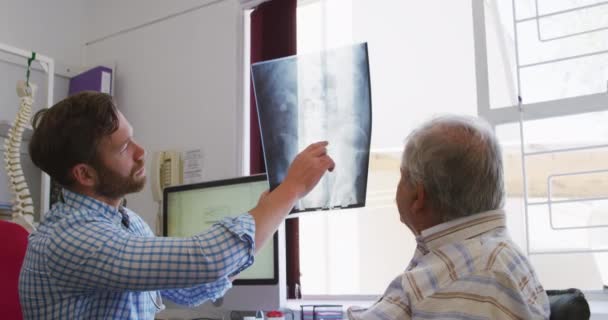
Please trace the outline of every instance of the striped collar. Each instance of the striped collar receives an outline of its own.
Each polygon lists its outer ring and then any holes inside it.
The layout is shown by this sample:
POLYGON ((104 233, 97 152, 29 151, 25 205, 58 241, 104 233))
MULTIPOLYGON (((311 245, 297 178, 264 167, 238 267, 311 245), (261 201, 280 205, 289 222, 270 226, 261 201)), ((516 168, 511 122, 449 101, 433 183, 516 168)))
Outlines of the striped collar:
POLYGON ((497 228, 506 226, 505 214, 503 209, 498 209, 475 214, 470 216, 449 221, 432 227, 422 231, 420 236, 417 239, 418 245, 428 250, 432 250, 449 243, 459 242, 468 239, 497 228))
POLYGON ((124 207, 117 208, 91 197, 78 193, 63 188, 62 192, 64 201, 66 205, 76 209, 83 209, 99 213, 103 216, 115 223, 117 222, 120 223, 122 219, 122 214, 118 211, 124 207))

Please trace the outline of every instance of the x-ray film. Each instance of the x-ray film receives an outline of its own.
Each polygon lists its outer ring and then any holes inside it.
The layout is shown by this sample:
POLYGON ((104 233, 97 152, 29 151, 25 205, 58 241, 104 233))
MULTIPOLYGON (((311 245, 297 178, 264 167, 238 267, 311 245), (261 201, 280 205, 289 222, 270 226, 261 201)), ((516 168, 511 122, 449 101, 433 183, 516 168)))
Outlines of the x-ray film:
POLYGON ((371 97, 367 44, 356 45, 320 53, 294 56, 252 64, 253 81, 267 172, 271 189, 280 184, 285 177, 289 166, 296 155, 311 143, 324 140, 329 141, 328 153, 334 159, 336 166, 335 170, 326 174, 315 188, 305 197, 299 201, 292 213, 318 210, 361 207, 365 205, 371 136, 371 97))

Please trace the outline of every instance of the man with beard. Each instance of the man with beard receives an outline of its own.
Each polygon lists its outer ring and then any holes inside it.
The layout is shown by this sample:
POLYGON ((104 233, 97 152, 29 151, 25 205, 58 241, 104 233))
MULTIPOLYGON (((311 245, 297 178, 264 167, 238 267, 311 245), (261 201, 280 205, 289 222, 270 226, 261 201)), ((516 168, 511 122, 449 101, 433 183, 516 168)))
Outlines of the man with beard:
POLYGON ((158 238, 137 214, 120 205, 125 194, 141 191, 145 183, 144 150, 133 138, 133 130, 126 118, 120 113, 109 95, 92 92, 84 92, 67 98, 50 108, 39 111, 33 118, 34 132, 29 145, 32 162, 63 186, 63 201, 53 206, 35 233, 31 234, 19 281, 19 294, 24 317, 30 319, 153 319, 155 313, 163 308, 161 297, 190 306, 221 297, 231 285, 230 279, 253 263, 253 256, 272 235, 296 202, 313 188, 327 170, 333 170, 334 162, 326 153, 327 142, 313 143, 295 158, 283 183, 272 192, 263 195, 256 206, 247 213, 221 221, 206 232, 187 238, 158 238))

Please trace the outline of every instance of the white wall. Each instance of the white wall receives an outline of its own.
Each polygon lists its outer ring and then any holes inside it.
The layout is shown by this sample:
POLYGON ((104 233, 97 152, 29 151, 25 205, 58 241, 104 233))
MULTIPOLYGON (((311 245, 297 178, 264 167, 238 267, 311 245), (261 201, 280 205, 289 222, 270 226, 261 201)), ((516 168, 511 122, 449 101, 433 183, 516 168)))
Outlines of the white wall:
POLYGON ((155 0, 136 0, 132 1, 112 0, 79 0, 84 6, 86 13, 86 25, 83 30, 84 34, 85 43, 91 42, 95 40, 117 32, 149 22, 174 13, 178 13, 188 9, 207 4, 213 2, 209 0, 183 0, 177 1, 155 0))
POLYGON ((80 51, 83 33, 82 28, 84 23, 83 12, 84 5, 82 0, 55 0, 51 1, 29 0, 0 0, 0 42, 24 49, 36 51, 53 58, 62 64, 78 65, 80 61, 80 51))
MULTIPOLYGON (((83 32, 82 31, 84 7, 82 0, 55 0, 51 1, 29 0, 0 0, 0 42, 21 49, 34 51, 54 59, 56 64, 63 65, 78 65, 80 61, 80 55, 83 32)), ((15 92, 16 81, 25 79, 25 64, 27 59, 8 54, 0 53, 0 116, 0 120, 14 120, 18 106, 18 99, 15 92), (14 63, 5 61, 6 58, 14 63)), ((31 74, 31 79, 39 88, 34 105, 34 111, 46 106, 46 76, 40 69, 37 63, 33 63, 36 68, 31 74)), ((67 95, 69 78, 57 76, 55 81, 54 101, 59 101, 67 95)))
MULTIPOLYGON (((173 149, 203 148, 204 157, 203 178, 207 180, 236 176, 239 171, 237 125, 237 84, 238 18, 239 6, 237 0, 168 2, 139 0, 127 2, 119 1, 89 1, 85 3, 85 12, 91 23, 85 32, 89 37, 86 42, 178 12, 207 3, 211 4, 197 10, 133 30, 86 46, 85 50, 86 64, 91 65, 112 61, 116 63, 115 94, 119 109, 123 112, 134 128, 135 139, 147 149, 147 170, 149 179, 152 174, 152 154, 158 150, 173 149)), ((136 211, 153 227, 158 208, 152 197, 149 182, 143 192, 128 196, 128 206, 136 211)))

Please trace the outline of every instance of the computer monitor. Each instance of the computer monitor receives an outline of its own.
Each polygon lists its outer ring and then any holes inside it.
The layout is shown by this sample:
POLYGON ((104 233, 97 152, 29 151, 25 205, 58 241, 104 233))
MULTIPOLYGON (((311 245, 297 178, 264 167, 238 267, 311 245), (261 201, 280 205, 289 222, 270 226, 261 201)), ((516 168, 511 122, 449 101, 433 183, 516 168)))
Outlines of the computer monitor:
MULTIPOLYGON (((164 189, 163 200, 163 236, 182 237, 190 236, 203 232, 216 222, 226 217, 232 217, 245 213, 256 205, 262 193, 267 190, 269 186, 266 174, 212 181, 194 184, 169 187, 164 189)), ((219 307, 223 309, 238 310, 265 310, 278 308, 280 303, 280 284, 285 282, 279 280, 279 243, 278 235, 276 232, 272 239, 256 254, 254 264, 239 274, 233 284, 233 288, 228 291, 222 300, 218 301, 213 305, 207 303, 199 308, 201 314, 208 309, 219 307)), ((168 308, 175 308, 169 302, 168 308)))

